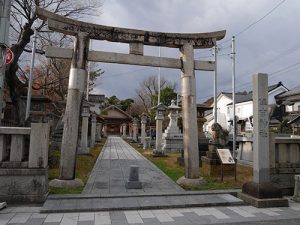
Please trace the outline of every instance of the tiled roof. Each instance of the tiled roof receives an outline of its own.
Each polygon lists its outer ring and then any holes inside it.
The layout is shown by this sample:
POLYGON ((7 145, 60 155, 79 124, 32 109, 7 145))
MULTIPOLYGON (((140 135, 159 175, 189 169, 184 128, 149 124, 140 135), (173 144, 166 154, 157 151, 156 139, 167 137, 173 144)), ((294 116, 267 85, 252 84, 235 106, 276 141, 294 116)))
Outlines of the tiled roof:
POLYGON ((288 91, 278 95, 277 97, 281 98, 290 96, 300 94, 300 85, 298 86, 297 86, 288 91))

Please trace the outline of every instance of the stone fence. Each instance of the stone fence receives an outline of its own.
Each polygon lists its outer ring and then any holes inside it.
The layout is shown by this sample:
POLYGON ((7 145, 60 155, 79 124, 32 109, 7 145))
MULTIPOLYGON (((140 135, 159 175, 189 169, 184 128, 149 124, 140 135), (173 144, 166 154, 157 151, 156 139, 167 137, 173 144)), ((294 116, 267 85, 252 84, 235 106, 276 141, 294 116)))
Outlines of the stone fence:
POLYGON ((300 174, 300 138, 280 137, 275 137, 274 135, 270 135, 270 166, 271 182, 277 184, 279 188, 283 191, 283 194, 292 195, 293 193, 295 182, 294 177, 296 174, 300 174))
POLYGON ((48 192, 48 158, 49 136, 50 131, 48 123, 31 123, 31 127, 0 127, 0 202, 4 201, 16 203, 23 203, 21 202, 32 203, 43 202, 47 196, 48 192))
MULTIPOLYGON (((294 175, 300 174, 300 138, 292 138, 287 135, 270 133, 269 139, 270 161, 270 168, 271 182, 276 184, 283 192, 283 194, 288 195, 293 195, 294 183, 295 185, 294 175)), ((240 137, 237 139, 239 142, 239 148, 237 158, 239 164, 248 165, 252 166, 253 162, 253 137, 240 137)))

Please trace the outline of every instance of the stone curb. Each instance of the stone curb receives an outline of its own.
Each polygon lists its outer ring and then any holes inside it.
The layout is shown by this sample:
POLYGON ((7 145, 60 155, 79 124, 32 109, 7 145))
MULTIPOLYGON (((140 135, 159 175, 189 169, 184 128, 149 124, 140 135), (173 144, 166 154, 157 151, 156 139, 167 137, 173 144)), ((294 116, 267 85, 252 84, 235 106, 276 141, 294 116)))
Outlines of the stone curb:
POLYGON ((136 197, 132 197, 128 198, 114 198, 113 202, 105 203, 100 200, 106 200, 101 198, 95 199, 78 199, 80 200, 70 199, 68 203, 67 200, 62 200, 56 199, 49 200, 47 206, 45 206, 41 209, 40 213, 55 213, 78 212, 85 212, 104 211, 139 210, 162 209, 178 208, 195 207, 205 207, 228 206, 235 206, 246 205, 243 201, 239 199, 233 201, 229 201, 224 199, 219 199, 214 202, 209 200, 196 202, 186 203, 177 201, 181 199, 178 199, 173 202, 174 203, 166 201, 169 199, 164 199, 158 204, 154 199, 151 203, 151 197, 142 197, 144 202, 137 201, 136 197), (136 203, 131 201, 136 200, 136 203), (98 200, 100 202, 93 202, 98 200))
POLYGON ((196 195, 206 195, 225 194, 229 194, 235 196, 236 198, 239 192, 240 194, 241 190, 242 189, 230 189, 226 190, 218 190, 198 191, 188 191, 177 193, 179 192, 169 193, 148 193, 136 194, 132 195, 132 194, 128 195, 123 193, 121 194, 104 194, 100 195, 86 194, 60 194, 50 195, 49 194, 48 199, 80 199, 85 198, 83 199, 98 198, 117 198, 138 197, 145 197, 166 196, 175 196, 196 195))

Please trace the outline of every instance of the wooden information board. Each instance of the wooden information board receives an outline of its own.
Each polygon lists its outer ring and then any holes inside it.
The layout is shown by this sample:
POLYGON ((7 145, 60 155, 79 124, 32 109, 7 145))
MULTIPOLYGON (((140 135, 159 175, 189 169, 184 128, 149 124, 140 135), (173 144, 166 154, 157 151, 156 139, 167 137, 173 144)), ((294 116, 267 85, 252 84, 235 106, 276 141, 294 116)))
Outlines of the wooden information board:
POLYGON ((223 165, 224 164, 235 164, 235 162, 229 150, 230 149, 217 149, 217 153, 223 165))
POLYGON ((217 154, 221 161, 221 179, 223 182, 223 175, 224 177, 223 170, 223 165, 235 165, 234 173, 235 179, 236 181, 236 163, 231 154, 230 150, 228 149, 217 149, 217 154))

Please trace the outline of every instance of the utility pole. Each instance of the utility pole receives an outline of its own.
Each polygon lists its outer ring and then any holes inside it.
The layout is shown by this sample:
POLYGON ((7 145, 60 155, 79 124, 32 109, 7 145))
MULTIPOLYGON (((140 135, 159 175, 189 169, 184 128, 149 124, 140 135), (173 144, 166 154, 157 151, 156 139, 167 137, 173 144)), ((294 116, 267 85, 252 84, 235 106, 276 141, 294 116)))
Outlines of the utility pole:
POLYGON ((236 55, 235 48, 235 36, 233 36, 232 39, 232 50, 231 54, 232 62, 232 97, 233 103, 232 101, 233 111, 233 133, 232 137, 233 145, 233 158, 236 159, 236 117, 235 102, 236 104, 235 97, 235 53, 236 55))
MULTIPOLYGON (((161 95, 160 91, 161 79, 161 69, 162 68, 158 67, 158 106, 160 103, 160 96, 161 98, 160 94, 161 95)), ((161 48, 159 45, 159 59, 161 56, 161 48)))
POLYGON ((35 28, 34 33, 33 39, 32 54, 31 63, 29 79, 28 90, 27 98, 26 113, 25 120, 27 120, 29 118, 31 102, 32 90, 33 75, 33 71, 35 59, 36 45, 37 31, 35 28))
POLYGON ((6 49, 9 44, 9 34, 10 20, 10 16, 11 0, 1 0, 0 3, 0 125, 1 125, 2 116, 4 105, 4 101, 3 97, 4 93, 4 85, 5 69, 6 49), (3 60, 5 61, 1 62, 3 60))
MULTIPOLYGON (((86 95, 86 101, 90 100, 89 99, 89 83, 90 79, 91 67, 91 62, 88 62, 88 73, 87 80, 86 95)), ((90 40, 90 46, 89 51, 93 50, 92 49, 92 40, 90 40)))
POLYGON ((217 123, 218 122, 217 117, 217 58, 218 48, 216 43, 214 47, 213 46, 214 51, 214 55, 215 63, 214 80, 214 104, 213 108, 214 116, 214 123, 217 123))

